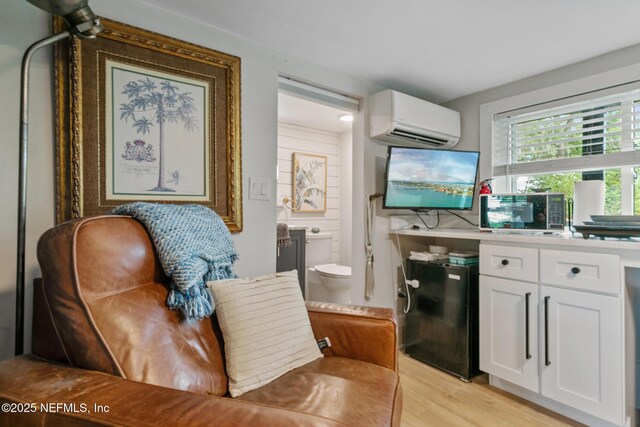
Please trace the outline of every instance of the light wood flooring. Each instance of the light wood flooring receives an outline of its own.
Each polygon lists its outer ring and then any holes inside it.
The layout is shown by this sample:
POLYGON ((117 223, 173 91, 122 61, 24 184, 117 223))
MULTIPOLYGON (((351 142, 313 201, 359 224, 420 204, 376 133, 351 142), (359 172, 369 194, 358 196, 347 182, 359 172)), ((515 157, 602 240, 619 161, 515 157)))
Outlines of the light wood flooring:
POLYGON ((482 375, 473 379, 472 383, 465 383, 459 379, 422 363, 401 353, 399 363, 401 383, 403 390, 403 398, 402 427, 489 426, 581 426, 581 424, 489 385, 487 375, 482 375))

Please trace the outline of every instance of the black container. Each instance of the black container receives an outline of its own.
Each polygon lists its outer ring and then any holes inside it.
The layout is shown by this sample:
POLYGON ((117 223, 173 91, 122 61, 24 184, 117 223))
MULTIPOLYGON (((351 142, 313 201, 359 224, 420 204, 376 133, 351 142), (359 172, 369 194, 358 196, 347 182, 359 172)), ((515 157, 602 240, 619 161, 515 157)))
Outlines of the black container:
POLYGON ((415 289, 410 287, 411 297, 411 310, 406 314, 404 331, 405 353, 413 358, 450 373, 466 381, 479 374, 478 287, 478 267, 451 264, 446 261, 432 261, 428 262, 407 260, 407 279, 419 281, 419 287, 415 289))

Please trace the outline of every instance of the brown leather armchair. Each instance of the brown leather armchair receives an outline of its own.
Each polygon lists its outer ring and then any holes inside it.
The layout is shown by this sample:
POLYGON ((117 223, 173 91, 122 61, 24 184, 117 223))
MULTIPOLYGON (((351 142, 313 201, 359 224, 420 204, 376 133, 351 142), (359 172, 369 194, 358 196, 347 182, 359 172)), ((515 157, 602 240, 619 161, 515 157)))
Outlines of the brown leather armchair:
POLYGON ((99 216, 79 219, 62 224, 46 232, 38 243, 38 255, 43 277, 34 287, 33 353, 0 362, 0 425, 99 425, 148 426, 166 425, 205 426, 287 426, 367 426, 400 425, 402 394, 397 369, 397 327, 393 311, 389 309, 306 303, 316 338, 329 337, 333 346, 324 350, 325 357, 291 371, 269 384, 234 399, 228 397, 224 355, 224 343, 215 317, 201 321, 186 321, 165 306, 168 285, 146 230, 134 219, 118 216, 99 216))

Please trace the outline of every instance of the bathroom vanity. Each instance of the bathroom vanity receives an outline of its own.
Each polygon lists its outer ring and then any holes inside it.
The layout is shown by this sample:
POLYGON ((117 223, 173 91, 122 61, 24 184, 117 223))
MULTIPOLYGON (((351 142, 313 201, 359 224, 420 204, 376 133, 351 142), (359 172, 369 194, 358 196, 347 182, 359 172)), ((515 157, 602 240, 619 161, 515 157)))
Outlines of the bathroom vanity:
POLYGON ((434 244, 448 246, 450 250, 477 250, 480 255, 479 313, 480 369, 490 374, 491 384, 588 425, 609 426, 631 426, 637 423, 636 412, 640 373, 638 367, 640 356, 636 350, 640 320, 640 241, 584 239, 580 236, 479 232, 475 230, 442 229, 425 231, 408 230, 393 232, 400 235, 402 251, 415 250, 420 245, 434 244))
POLYGON ((300 285, 303 297, 305 297, 305 258, 306 250, 305 246, 306 238, 306 227, 289 227, 289 232, 292 243, 292 245, 287 247, 279 247, 277 251, 276 268, 276 272, 281 272, 286 271, 297 270, 299 283, 300 285))

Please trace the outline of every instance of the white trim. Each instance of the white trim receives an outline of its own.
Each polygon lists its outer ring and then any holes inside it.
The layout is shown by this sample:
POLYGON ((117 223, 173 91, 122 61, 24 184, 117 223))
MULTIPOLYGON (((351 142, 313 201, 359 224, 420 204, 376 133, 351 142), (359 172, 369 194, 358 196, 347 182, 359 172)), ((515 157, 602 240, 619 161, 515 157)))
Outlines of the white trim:
POLYGON ((545 173, 551 173, 605 169, 628 167, 634 167, 640 164, 640 151, 627 151, 621 152, 588 156, 566 158, 558 159, 544 160, 528 163, 522 163, 496 166, 492 172, 497 176, 507 175, 510 177, 530 175, 545 173))
POLYGON ((278 89, 282 92, 300 98, 308 100, 346 111, 358 112, 360 109, 360 100, 352 97, 295 80, 289 77, 278 76, 278 89))
POLYGON ((489 375, 489 384, 503 390, 529 401, 579 422, 590 426, 615 427, 620 424, 615 424, 563 404, 534 392, 525 389, 515 384, 511 383, 493 375, 489 375))
POLYGON ((634 180, 632 167, 622 167, 621 170, 621 183, 620 181, 621 189, 620 193, 621 203, 621 215, 633 215, 634 211, 634 180))

